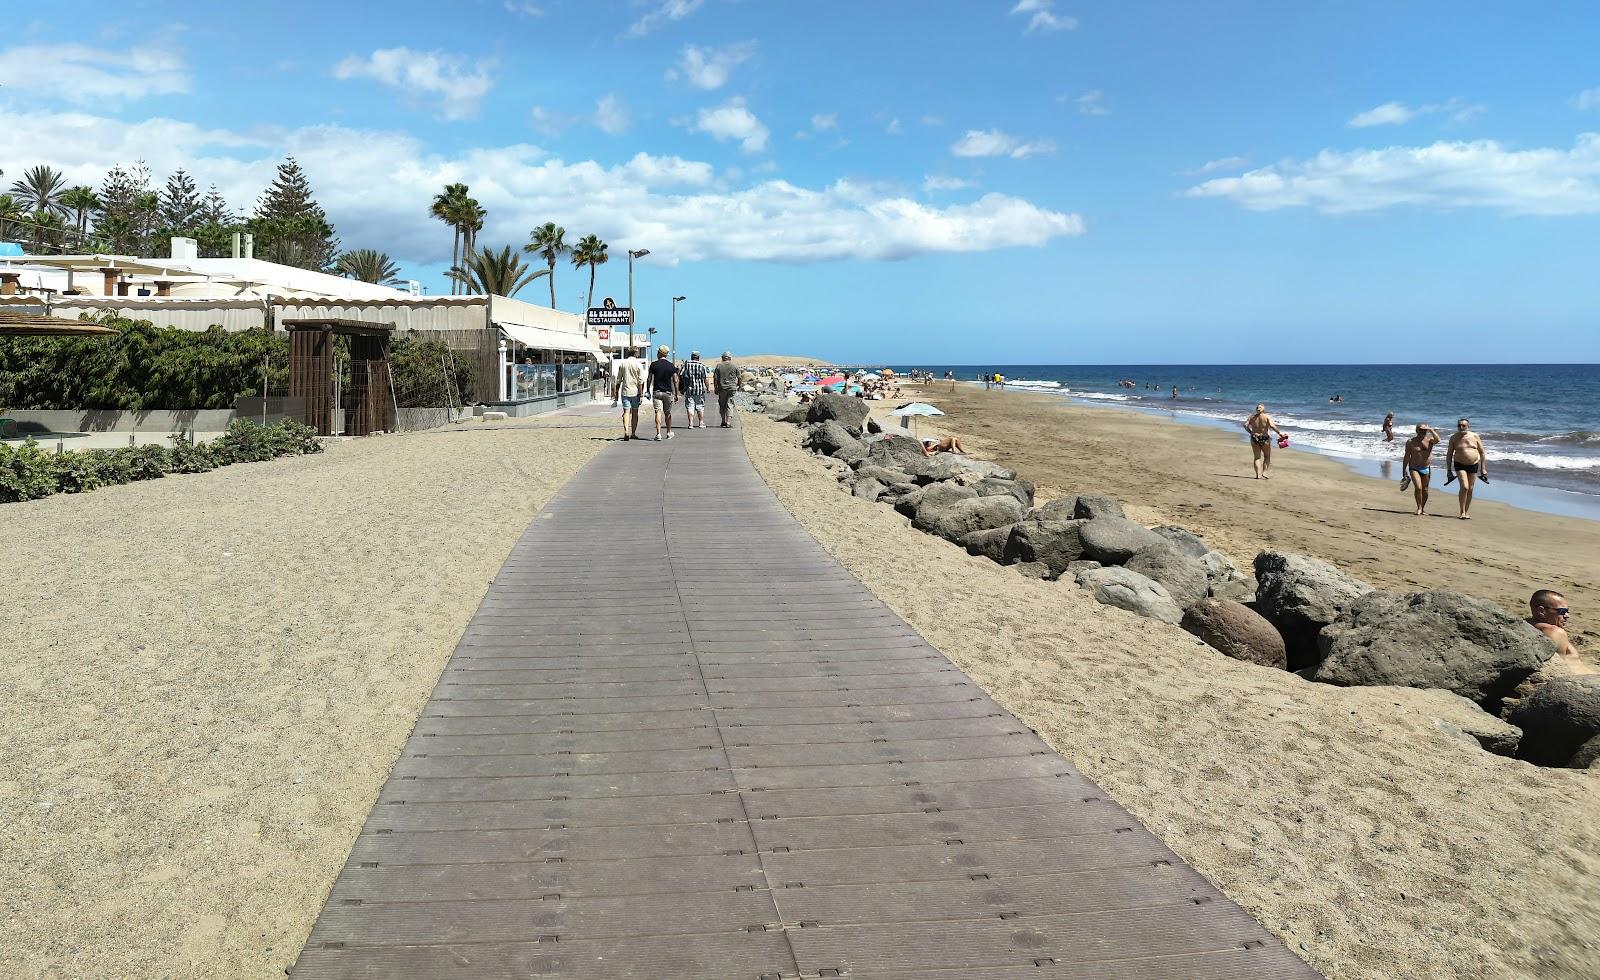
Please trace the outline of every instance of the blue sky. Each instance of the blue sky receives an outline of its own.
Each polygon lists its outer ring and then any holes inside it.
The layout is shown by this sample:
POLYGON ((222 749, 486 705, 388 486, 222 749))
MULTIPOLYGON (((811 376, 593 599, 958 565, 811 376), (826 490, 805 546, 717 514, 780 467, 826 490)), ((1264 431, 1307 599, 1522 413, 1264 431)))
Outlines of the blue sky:
MULTIPOLYGON (((112 165, 144 157, 160 179, 180 165, 246 210, 285 152, 300 158, 346 247, 381 248, 433 291, 444 291, 451 236, 425 209, 442 183, 463 180, 490 212, 482 243, 519 245, 547 219, 609 241, 615 259, 599 272, 600 293, 626 294, 625 249, 652 249, 634 268, 640 323, 667 327, 671 296, 680 294, 680 345, 922 362, 1251 362, 1600 361, 1600 22, 1591 3, 1540 4, 1537 14, 1493 3, 1073 2, 1069 0, 816 0, 569 0, 218 5, 215 9, 149 0, 35 7, 0 39, 0 164, 8 184, 25 166, 47 162, 90 184, 112 165)), ((561 308, 580 308, 587 276, 563 266, 556 281, 561 308)), ((523 298, 548 301, 539 282, 523 298)))

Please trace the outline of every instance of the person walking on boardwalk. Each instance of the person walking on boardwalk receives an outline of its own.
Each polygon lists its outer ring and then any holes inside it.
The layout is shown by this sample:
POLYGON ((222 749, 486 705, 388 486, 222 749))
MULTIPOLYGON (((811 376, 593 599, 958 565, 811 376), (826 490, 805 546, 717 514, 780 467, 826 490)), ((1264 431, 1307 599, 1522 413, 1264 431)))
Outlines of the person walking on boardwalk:
MULTIPOLYGON (((1264 404, 1258 404, 1255 408, 1255 412, 1241 424, 1250 435, 1253 457, 1253 465, 1256 479, 1270 479, 1269 473, 1272 451, 1272 432, 1277 432, 1280 437, 1285 435, 1266 411, 1264 404)), ((1176 388, 1174 387, 1174 397, 1176 397, 1176 388)))
POLYGON ((657 359, 649 365, 648 374, 656 428, 656 441, 669 440, 673 437, 672 426, 672 411, 679 393, 679 369, 669 359, 670 349, 665 345, 657 347, 657 359))
POLYGON ((614 404, 620 399, 622 407, 623 440, 638 439, 637 430, 645 380, 645 365, 637 356, 636 349, 628 348, 624 358, 616 363, 613 391, 614 404))
POLYGON ((1485 483, 1489 483, 1484 447, 1478 435, 1470 430, 1470 420, 1462 417, 1458 422, 1457 430, 1449 441, 1445 463, 1447 471, 1446 484, 1458 478, 1462 481, 1458 490, 1459 520, 1470 520, 1470 510, 1476 482, 1480 479, 1485 483))
POLYGON ((688 428, 705 428, 705 400, 708 388, 709 371, 699 351, 692 351, 689 362, 682 364, 680 382, 683 394, 688 428))
POLYGON ((732 414, 732 400, 739 387, 739 370, 732 360, 731 352, 725 350, 713 373, 713 381, 718 401, 720 427, 726 428, 731 427, 730 418, 732 414))
POLYGON ((1442 438, 1437 431, 1424 423, 1417 423, 1414 436, 1404 444, 1402 492, 1410 483, 1416 504, 1415 516, 1426 516, 1425 510, 1428 502, 1431 479, 1431 454, 1442 438))

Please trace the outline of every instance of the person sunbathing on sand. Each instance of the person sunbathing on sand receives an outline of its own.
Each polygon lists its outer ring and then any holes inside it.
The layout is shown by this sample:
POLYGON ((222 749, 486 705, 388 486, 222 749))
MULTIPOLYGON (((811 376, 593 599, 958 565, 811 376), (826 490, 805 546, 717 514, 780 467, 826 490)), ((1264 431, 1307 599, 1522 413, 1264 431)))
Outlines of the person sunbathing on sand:
POLYGON ((924 457, 932 456, 939 452, 950 452, 960 454, 965 454, 964 448, 957 437, 947 436, 938 440, 926 439, 921 440, 924 457))
POLYGON ((1271 463, 1272 447, 1271 433, 1275 431, 1280 437, 1285 435, 1266 411, 1264 404, 1257 404, 1254 413, 1241 424, 1250 435, 1253 454, 1253 465, 1256 479, 1270 479, 1268 472, 1271 463))
POLYGON ((1581 660, 1575 645, 1565 629, 1569 614, 1568 602, 1564 596, 1552 590, 1542 589, 1533 594, 1530 600, 1531 614, 1527 621, 1552 641, 1563 662, 1576 674, 1591 674, 1597 672, 1581 660))

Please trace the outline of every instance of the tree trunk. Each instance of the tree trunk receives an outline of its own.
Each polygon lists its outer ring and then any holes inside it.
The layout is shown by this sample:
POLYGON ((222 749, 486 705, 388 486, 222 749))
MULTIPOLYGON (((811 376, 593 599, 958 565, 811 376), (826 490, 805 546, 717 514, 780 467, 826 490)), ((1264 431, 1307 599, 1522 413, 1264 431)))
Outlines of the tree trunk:
POLYGON ((555 261, 552 256, 548 261, 549 273, 547 277, 549 281, 550 301, 550 309, 556 309, 556 298, 554 286, 554 277, 555 261))
MULTIPOLYGON (((461 229, 459 225, 453 224, 452 268, 450 272, 455 273, 461 266, 460 254, 461 229)), ((454 273, 450 277, 452 286, 451 294, 456 296, 462 285, 454 273)))

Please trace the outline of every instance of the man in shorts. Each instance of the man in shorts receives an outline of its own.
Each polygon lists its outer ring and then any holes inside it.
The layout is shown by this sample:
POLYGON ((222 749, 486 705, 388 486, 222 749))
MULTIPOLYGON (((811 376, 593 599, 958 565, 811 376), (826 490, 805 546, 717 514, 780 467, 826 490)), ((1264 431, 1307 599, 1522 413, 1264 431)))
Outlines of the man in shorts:
POLYGON ((669 359, 670 349, 665 344, 657 348, 657 359, 651 363, 648 369, 649 386, 653 403, 656 428, 656 441, 669 440, 673 437, 672 426, 672 411, 679 392, 679 369, 669 359))
POLYGON ((730 418, 732 414, 732 401, 739 387, 739 370, 732 360, 731 351, 724 351, 713 373, 715 391, 717 395, 720 420, 720 427, 726 428, 731 427, 730 418))
POLYGON ((1410 483, 1416 504, 1415 516, 1426 516, 1425 510, 1429 497, 1429 489, 1431 481, 1431 454, 1441 438, 1437 430, 1423 423, 1417 423, 1414 436, 1404 444, 1402 491, 1410 483))
MULTIPOLYGON (((1269 471, 1272 453, 1272 433, 1276 431, 1279 436, 1284 435, 1267 412, 1263 403, 1255 406, 1255 412, 1241 424, 1250 435, 1253 457, 1253 466, 1256 479, 1270 479, 1269 471)), ((1175 398, 1177 390, 1174 386, 1173 391, 1175 398)))
POLYGON ((686 417, 689 428, 705 428, 704 409, 705 401, 710 379, 710 373, 699 352, 692 350, 690 360, 682 365, 680 376, 680 384, 684 398, 686 417))
POLYGON ((1470 520, 1470 509, 1476 482, 1480 479, 1487 483, 1488 477, 1484 447, 1478 435, 1470 430, 1470 419, 1460 418, 1456 432, 1449 441, 1445 464, 1447 471, 1446 484, 1458 478, 1462 481, 1458 491, 1459 519, 1470 520))
POLYGON ((622 406, 623 440, 638 439, 637 433, 639 410, 642 400, 645 375, 645 366, 634 349, 628 348, 624 358, 617 362, 614 371, 613 399, 614 403, 620 399, 622 406))

